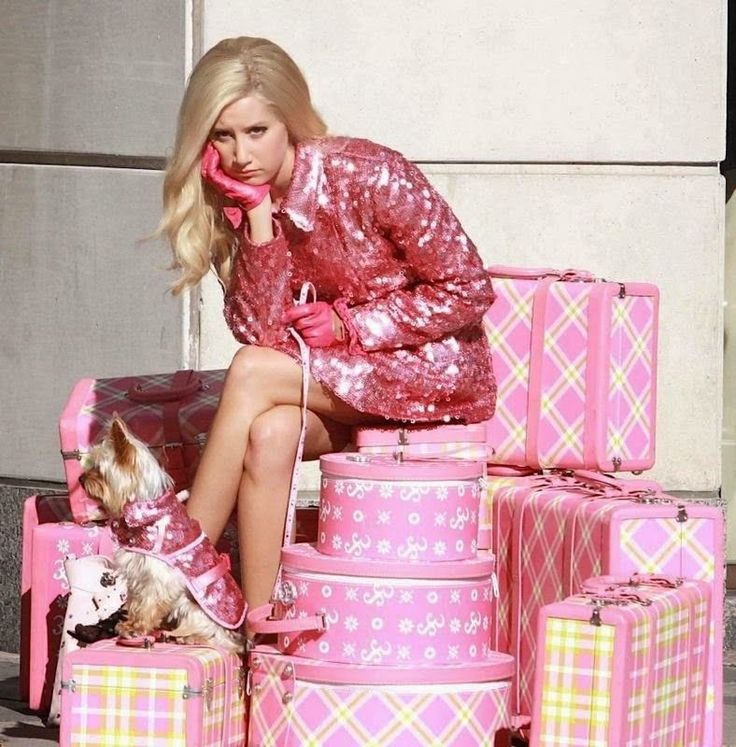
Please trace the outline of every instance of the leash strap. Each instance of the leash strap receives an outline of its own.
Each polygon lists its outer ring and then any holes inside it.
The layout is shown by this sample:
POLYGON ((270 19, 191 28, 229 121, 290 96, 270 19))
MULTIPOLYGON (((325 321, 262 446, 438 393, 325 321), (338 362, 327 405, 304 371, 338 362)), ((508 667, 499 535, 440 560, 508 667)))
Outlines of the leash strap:
MULTIPOLYGON (((290 490, 282 541, 282 546, 287 546, 293 543, 295 530, 296 505, 301 464, 306 434, 307 416, 307 404, 310 373, 310 352, 309 348, 300 335, 293 327, 289 327, 289 331, 299 346, 301 358, 302 376, 301 417, 301 429, 291 477, 290 490)), ((312 282, 306 282, 302 285, 297 305, 304 305, 311 296, 312 301, 316 301, 316 291, 312 282)), ((282 567, 280 563, 272 595, 274 602, 280 601, 280 592, 282 572, 282 567)))

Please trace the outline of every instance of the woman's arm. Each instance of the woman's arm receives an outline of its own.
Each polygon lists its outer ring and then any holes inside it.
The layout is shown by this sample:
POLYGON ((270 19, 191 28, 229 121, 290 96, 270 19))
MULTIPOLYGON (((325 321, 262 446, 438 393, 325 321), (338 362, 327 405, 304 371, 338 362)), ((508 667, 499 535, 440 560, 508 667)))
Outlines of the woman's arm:
POLYGON ((291 306, 291 291, 289 278, 290 254, 284 235, 278 223, 271 219, 270 198, 267 202, 267 209, 261 209, 257 215, 248 214, 248 228, 242 226, 241 245, 235 257, 230 284, 225 300, 225 318, 235 338, 241 343, 271 346, 286 339, 287 335, 282 319, 283 312, 291 306))
POLYGON ((352 347, 370 351, 420 345, 443 337, 481 319, 494 297, 490 278, 484 269, 476 248, 445 201, 431 185, 419 169, 395 151, 388 151, 378 180, 371 190, 373 215, 376 226, 403 252, 415 283, 407 288, 393 291, 385 297, 350 307, 343 302, 336 303, 336 308, 349 330, 352 347))

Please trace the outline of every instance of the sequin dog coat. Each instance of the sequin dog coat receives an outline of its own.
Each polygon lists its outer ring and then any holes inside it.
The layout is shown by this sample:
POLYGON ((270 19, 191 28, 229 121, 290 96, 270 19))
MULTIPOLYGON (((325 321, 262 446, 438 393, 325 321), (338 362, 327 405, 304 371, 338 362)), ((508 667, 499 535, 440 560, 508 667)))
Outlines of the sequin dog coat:
POLYGON ((360 411, 399 420, 476 422, 490 418, 494 411, 495 388, 489 347, 480 320, 494 298, 491 281, 474 246, 445 200, 436 192, 419 169, 395 151, 369 141, 343 137, 328 137, 296 144, 294 165, 289 188, 274 218, 274 239, 257 245, 249 240, 246 220, 240 226, 230 285, 225 296, 225 317, 235 337, 242 343, 272 347, 300 360, 296 346, 280 320, 304 281, 313 282, 319 299, 332 303, 348 330, 349 344, 312 349, 311 374, 334 394, 360 411))
POLYGON ((188 516, 184 507, 177 499, 173 491, 168 491, 161 496, 148 501, 136 501, 125 504, 120 519, 111 521, 110 526, 120 545, 127 550, 151 556, 164 562, 179 573, 194 598, 208 616, 221 626, 230 629, 237 629, 242 625, 246 612, 245 602, 240 589, 229 572, 230 564, 227 555, 220 555, 202 531, 198 522, 188 516))

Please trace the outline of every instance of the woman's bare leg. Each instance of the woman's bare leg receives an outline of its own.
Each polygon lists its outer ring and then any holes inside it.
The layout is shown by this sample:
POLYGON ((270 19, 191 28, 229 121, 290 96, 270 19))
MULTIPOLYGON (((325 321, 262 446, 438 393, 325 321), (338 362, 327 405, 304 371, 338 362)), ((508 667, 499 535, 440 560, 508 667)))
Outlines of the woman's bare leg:
MULTIPOLYGON (((251 425, 258 416, 279 405, 299 406, 301 402, 301 366, 289 356, 273 349, 254 346, 246 346, 237 351, 226 376, 222 395, 190 493, 187 508, 189 515, 198 520, 204 531, 214 543, 218 540, 235 506, 240 485, 251 425)), ((308 395, 309 410, 345 424, 366 422, 372 418, 355 410, 311 380, 308 395)))
MULTIPOLYGON (((260 606, 269 600, 277 572, 289 495, 290 480, 301 427, 301 409, 296 406, 278 406, 257 417, 251 426, 245 458, 245 468, 238 495, 238 526, 240 539, 241 575, 245 597, 250 607, 260 606)), ((341 450, 350 441, 350 428, 309 411, 304 453, 304 459, 316 459, 322 454, 341 450)))

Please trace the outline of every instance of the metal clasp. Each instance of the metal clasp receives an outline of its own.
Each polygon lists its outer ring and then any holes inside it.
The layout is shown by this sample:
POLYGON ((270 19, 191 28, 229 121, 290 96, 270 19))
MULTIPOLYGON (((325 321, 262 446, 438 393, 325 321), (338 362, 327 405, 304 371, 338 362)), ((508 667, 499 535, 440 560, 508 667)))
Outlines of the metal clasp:
POLYGON ((404 454, 405 448, 409 443, 408 435, 406 430, 407 429, 403 427, 399 429, 398 440, 398 447, 394 454, 395 458, 398 463, 403 463, 404 459, 404 454))

